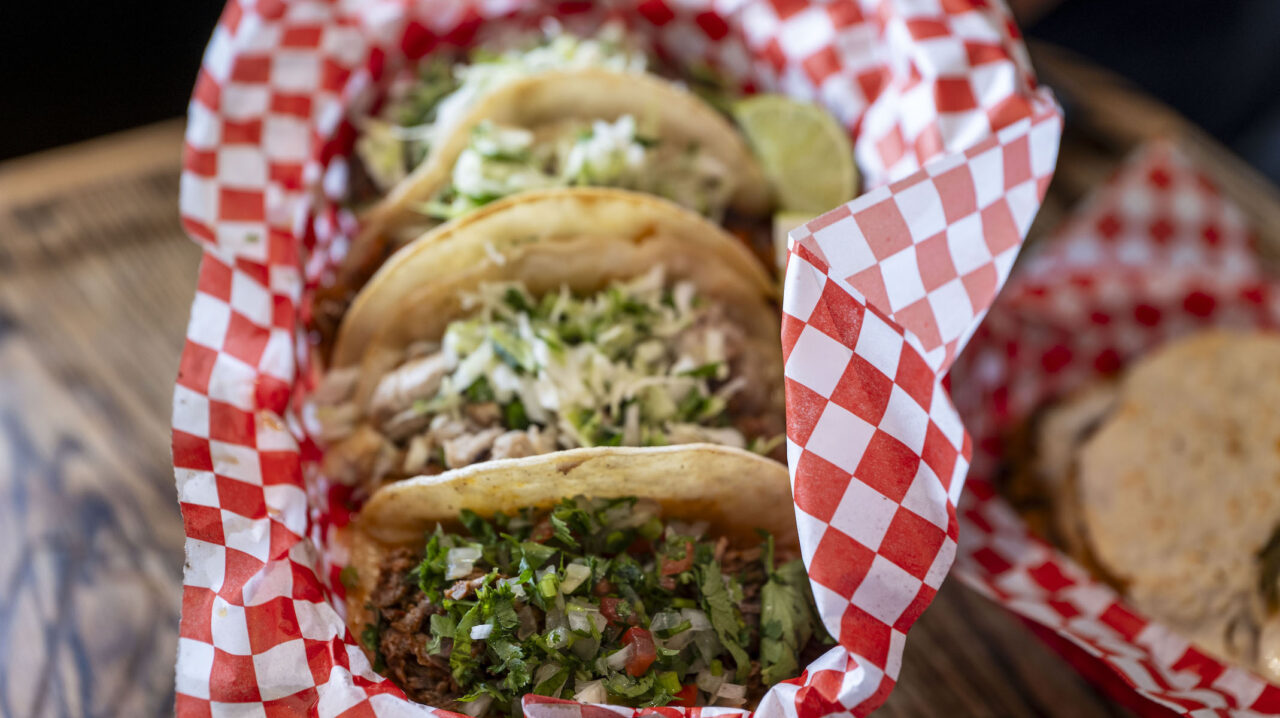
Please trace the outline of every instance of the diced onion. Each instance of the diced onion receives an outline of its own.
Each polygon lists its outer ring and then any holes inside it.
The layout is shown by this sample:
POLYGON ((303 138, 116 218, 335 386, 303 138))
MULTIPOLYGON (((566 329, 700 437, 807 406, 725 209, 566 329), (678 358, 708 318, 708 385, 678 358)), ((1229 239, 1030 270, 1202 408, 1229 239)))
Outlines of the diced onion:
POLYGON ((560 670, 561 666, 557 663, 552 662, 540 666, 534 675, 533 686, 537 686, 553 676, 560 670))
POLYGON ((470 638, 473 640, 485 640, 489 638, 492 633, 494 628, 493 624, 486 623, 473 626, 470 631, 470 638))
POLYGON ((680 612, 667 610, 659 612, 653 616, 650 622, 649 630, 655 634, 661 631, 665 631, 675 627, 682 623, 685 619, 680 612))
POLYGON ((576 599, 567 606, 567 616, 570 629, 576 632, 588 633, 594 631, 598 632, 607 627, 608 622, 596 607, 576 599))
POLYGON ((725 679, 725 675, 717 676, 713 675, 709 670, 704 670, 697 673, 696 683, 698 688, 711 696, 716 696, 725 679))
POLYGON ((721 685, 715 695, 731 700, 740 700, 745 698, 747 689, 745 685, 730 683, 725 682, 721 685))
POLYGON ((694 633, 692 629, 687 629, 665 638, 658 634, 675 628, 687 620, 679 611, 663 611, 651 617, 650 628, 654 635, 655 642, 662 647, 671 650, 679 650, 685 647, 693 638, 694 633))
POLYGON ((688 620, 691 625, 691 630, 695 631, 710 630, 712 627, 708 618, 702 610, 694 608, 683 608, 681 611, 681 616, 683 620, 688 620))
POLYGON ((697 648, 699 655, 708 661, 714 658, 721 650, 721 646, 717 637, 713 630, 704 630, 700 631, 693 631, 694 635, 694 643, 697 648))
POLYGON ((452 580, 464 578, 472 572, 475 562, 483 555, 480 548, 472 546, 466 546, 450 549, 446 556, 448 565, 445 579, 452 580))
POLYGON ((626 665, 631 656, 634 651, 633 644, 629 644, 608 657, 606 662, 610 669, 615 670, 622 670, 626 665))
POLYGON ((607 699, 607 692, 603 684, 603 679, 597 679, 579 685, 574 700, 584 703, 604 703, 607 699))
POLYGON ((518 577, 503 579, 501 582, 507 585, 512 589, 512 593, 517 597, 522 599, 526 597, 526 592, 522 583, 518 577))
POLYGON ((561 610, 555 608, 548 610, 545 617, 546 621, 546 626, 547 630, 566 627, 567 622, 565 613, 561 610))
POLYGON ((672 636, 667 639, 657 639, 655 636, 655 641, 663 648, 671 650, 680 650, 687 646, 692 641, 695 634, 692 630, 686 630, 672 636))
POLYGON ((572 593, 576 589, 591 576, 591 569, 585 565, 577 563, 570 563, 565 569, 565 576, 561 583, 561 590, 566 594, 572 593))
POLYGON ((462 712, 469 716, 477 717, 485 714, 493 701, 493 696, 488 694, 484 694, 471 701, 460 704, 462 712))
POLYGON ((547 641, 548 646, 554 649, 558 649, 563 648, 569 644, 570 634, 568 630, 562 626, 548 630, 547 641))

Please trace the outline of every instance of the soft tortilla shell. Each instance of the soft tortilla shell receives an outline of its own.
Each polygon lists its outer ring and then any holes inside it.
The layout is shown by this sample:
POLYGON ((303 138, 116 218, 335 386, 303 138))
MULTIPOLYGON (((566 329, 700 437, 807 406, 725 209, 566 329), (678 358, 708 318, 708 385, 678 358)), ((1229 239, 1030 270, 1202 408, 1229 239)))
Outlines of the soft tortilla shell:
POLYGON ((566 497, 581 495, 596 498, 634 496, 658 500, 666 517, 709 521, 709 536, 724 536, 739 547, 759 544, 758 528, 773 533, 777 547, 798 554, 799 544, 787 469, 778 463, 748 452, 705 443, 655 448, 601 448, 579 449, 526 458, 487 462, 437 476, 424 476, 384 487, 370 498, 354 526, 349 564, 356 569, 357 583, 348 593, 348 624, 356 635, 373 617, 364 604, 377 582, 379 567, 386 553, 398 547, 420 548, 437 523, 453 528, 462 508, 488 517, 500 510, 509 513, 524 507, 548 507, 566 497))
POLYGON ((1246 611, 1256 591, 1256 555, 1268 540, 1280 516, 1280 369, 1280 335, 1268 333, 1240 334, 1215 330, 1169 345, 1137 363, 1123 381, 1119 399, 1104 425, 1081 447, 1077 477, 1082 516, 1091 550, 1106 571, 1124 584, 1134 605, 1217 653, 1232 654, 1224 640, 1229 622, 1246 611))
POLYGON ((484 282, 521 281, 536 295, 566 286, 578 293, 597 292, 611 281, 640 276, 661 265, 670 281, 690 279, 706 299, 719 303, 747 335, 750 360, 762 363, 758 376, 777 377, 779 412, 781 408, 780 316, 771 304, 774 288, 764 270, 749 252, 714 224, 667 201, 635 192, 601 189, 567 189, 529 193, 504 200, 425 236, 395 255, 359 295, 344 320, 334 352, 334 367, 363 363, 356 399, 363 406, 380 375, 397 361, 406 347, 419 340, 439 340, 449 322, 465 315, 460 298, 484 282))
POLYGON ((741 134, 711 106, 690 92, 654 75, 634 73, 617 73, 599 68, 541 73, 502 86, 485 97, 453 127, 422 164, 361 218, 361 231, 353 243, 347 267, 362 268, 375 264, 390 234, 404 227, 423 223, 425 218, 413 209, 447 185, 458 157, 468 145, 472 128, 483 121, 528 128, 573 119, 611 121, 628 114, 654 126, 662 140, 682 144, 694 144, 725 165, 737 183, 731 206, 746 215, 764 216, 772 207, 771 189, 741 134))

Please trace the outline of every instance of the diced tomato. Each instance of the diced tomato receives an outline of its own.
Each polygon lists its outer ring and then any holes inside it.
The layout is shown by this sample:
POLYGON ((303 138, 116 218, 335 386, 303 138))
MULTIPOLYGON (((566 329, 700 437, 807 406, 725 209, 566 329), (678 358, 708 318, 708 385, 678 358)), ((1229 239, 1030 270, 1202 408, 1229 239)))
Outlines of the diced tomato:
POLYGON ((531 533, 529 540, 538 543, 543 543, 549 540, 554 534, 554 529, 550 521, 544 520, 535 526, 531 533))
POLYGON ((663 576, 673 576, 689 570, 692 566, 694 557, 694 550, 692 541, 687 541, 685 547, 685 553, 684 558, 677 560, 662 558, 660 574, 663 576))
POLYGON ((622 641, 623 645, 629 645, 634 644, 632 653, 627 663, 626 667, 628 674, 634 677, 642 677, 656 659, 656 650, 652 635, 649 631, 638 627, 631 627, 624 635, 622 641))
POLYGON ((694 684, 690 684, 683 687, 680 691, 675 694, 675 705, 686 707, 692 707, 696 705, 697 693, 697 686, 694 684))
POLYGON ((606 579, 602 579, 597 582, 593 589, 594 596, 606 596, 617 591, 616 587, 611 582, 606 579))
POLYGON ((605 597, 601 599, 600 607, 601 615, 606 618, 609 624, 614 624, 621 623, 621 618, 617 612, 618 606, 622 599, 614 597, 605 597))
POLYGON ((624 617, 619 612, 619 606, 623 603, 624 599, 613 597, 602 597, 600 607, 601 613, 606 619, 610 625, 636 625, 638 618, 634 610, 624 617))

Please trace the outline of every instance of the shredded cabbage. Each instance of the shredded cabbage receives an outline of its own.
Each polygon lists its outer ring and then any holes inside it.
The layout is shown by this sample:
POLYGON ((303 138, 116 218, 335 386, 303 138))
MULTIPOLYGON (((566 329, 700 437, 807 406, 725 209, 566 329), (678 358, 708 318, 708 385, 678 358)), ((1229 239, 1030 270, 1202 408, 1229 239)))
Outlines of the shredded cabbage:
POLYGON ((535 46, 508 50, 498 53, 478 50, 465 62, 451 66, 441 63, 429 63, 423 67, 416 81, 400 90, 395 101, 388 103, 379 116, 366 118, 361 122, 362 134, 355 148, 374 182, 384 191, 402 180, 481 98, 499 87, 526 76, 554 70, 595 68, 634 73, 645 72, 648 62, 645 54, 627 44, 620 24, 608 24, 592 39, 566 34, 551 34, 535 46))
POLYGON ((728 425, 728 399, 743 383, 731 380, 723 330, 704 318, 709 309, 693 297, 691 283, 679 282, 668 291, 660 268, 625 283, 615 283, 592 297, 573 297, 566 289, 535 300, 520 284, 487 284, 463 300, 474 316, 449 323, 441 343, 449 371, 435 397, 423 404, 424 409, 458 413, 474 395, 506 407, 519 405, 518 415, 528 422, 555 428, 562 448, 608 445, 660 445, 706 441, 742 448, 746 443, 741 431, 728 425))

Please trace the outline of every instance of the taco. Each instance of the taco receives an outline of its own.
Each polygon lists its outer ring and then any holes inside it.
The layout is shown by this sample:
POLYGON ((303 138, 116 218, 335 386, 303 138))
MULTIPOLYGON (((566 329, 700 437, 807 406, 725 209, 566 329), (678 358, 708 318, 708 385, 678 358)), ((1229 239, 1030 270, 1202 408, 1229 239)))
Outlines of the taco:
POLYGON ((372 490, 380 482, 463 467, 477 462, 603 445, 647 446, 708 442, 778 454, 785 427, 779 316, 771 304, 772 286, 761 265, 732 237, 694 213, 652 196, 617 189, 545 190, 503 200, 422 237, 387 263, 360 295, 345 319, 334 354, 335 366, 316 395, 328 476, 372 490))
POLYGON ((348 582, 348 622, 376 667, 416 701, 473 715, 509 715, 525 693, 635 706, 686 705, 755 706, 769 685, 795 676, 830 643, 815 609, 799 547, 787 472, 781 465, 736 449, 703 445, 656 449, 594 448, 473 467, 447 476, 423 477, 382 488, 363 509, 354 528, 348 582))
POLYGON ((1280 498, 1275 486, 1280 473, 1280 426, 1273 411, 1280 398, 1280 334, 1211 330, 1176 340, 1135 361, 1121 377, 1088 386, 1043 408, 1027 428, 1021 459, 1013 467, 1022 495, 1016 505, 1031 512, 1051 538, 1097 576, 1116 587, 1134 607, 1215 655, 1248 667, 1272 681, 1280 680, 1280 498))
POLYGON ((771 209, 770 187, 739 131, 712 106, 684 87, 645 71, 645 56, 625 48, 618 39, 582 39, 561 35, 528 51, 484 55, 442 74, 437 64, 423 81, 415 111, 431 120, 409 135, 369 121, 357 148, 366 173, 381 176, 375 202, 360 213, 360 229, 342 266, 337 284, 322 297, 320 318, 333 321, 352 294, 391 252, 437 225, 498 199, 532 189, 579 186, 617 187, 657 194, 718 221, 728 208, 751 217, 764 217, 771 209))

